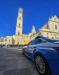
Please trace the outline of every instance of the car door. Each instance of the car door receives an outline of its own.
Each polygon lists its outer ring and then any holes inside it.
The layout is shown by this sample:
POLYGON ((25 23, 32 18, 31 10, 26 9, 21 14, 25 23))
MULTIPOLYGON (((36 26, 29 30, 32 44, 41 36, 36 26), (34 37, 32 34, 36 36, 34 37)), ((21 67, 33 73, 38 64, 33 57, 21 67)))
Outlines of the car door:
POLYGON ((34 41, 31 41, 28 45, 26 50, 27 54, 28 57, 32 59, 33 57, 33 53, 35 45, 34 42, 36 41, 32 40, 34 41))
POLYGON ((42 39, 41 38, 39 39, 35 39, 31 41, 28 45, 27 51, 28 55, 28 56, 32 58, 33 56, 34 49, 35 51, 39 45, 37 45, 42 43, 42 39))

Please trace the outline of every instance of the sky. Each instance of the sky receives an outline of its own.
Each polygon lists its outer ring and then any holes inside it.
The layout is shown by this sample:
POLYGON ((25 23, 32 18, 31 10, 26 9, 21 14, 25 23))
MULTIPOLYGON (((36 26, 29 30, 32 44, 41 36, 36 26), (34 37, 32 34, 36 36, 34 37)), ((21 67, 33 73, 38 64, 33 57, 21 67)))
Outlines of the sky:
POLYGON ((18 10, 19 8, 23 8, 23 34, 29 34, 31 32, 33 24, 35 27, 36 31, 38 31, 42 26, 48 22, 49 18, 50 16, 50 18, 55 15, 58 17, 59 17, 59 0, 0 0, 0 36, 10 36, 15 34, 16 30, 16 21, 17 23, 18 10))

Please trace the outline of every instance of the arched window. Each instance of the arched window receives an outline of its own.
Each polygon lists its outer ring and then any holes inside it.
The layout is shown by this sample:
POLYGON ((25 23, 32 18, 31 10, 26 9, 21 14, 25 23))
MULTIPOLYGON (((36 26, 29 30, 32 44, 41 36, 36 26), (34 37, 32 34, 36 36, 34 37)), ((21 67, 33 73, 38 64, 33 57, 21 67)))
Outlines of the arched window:
POLYGON ((21 17, 19 17, 19 20, 21 20, 21 17))
POLYGON ((57 25, 55 25, 55 29, 57 30, 57 25))
POLYGON ((20 23, 19 26, 20 28, 20 23))
POLYGON ((54 39, 54 37, 51 38, 54 39))
POLYGON ((18 31, 18 36, 20 34, 18 31))

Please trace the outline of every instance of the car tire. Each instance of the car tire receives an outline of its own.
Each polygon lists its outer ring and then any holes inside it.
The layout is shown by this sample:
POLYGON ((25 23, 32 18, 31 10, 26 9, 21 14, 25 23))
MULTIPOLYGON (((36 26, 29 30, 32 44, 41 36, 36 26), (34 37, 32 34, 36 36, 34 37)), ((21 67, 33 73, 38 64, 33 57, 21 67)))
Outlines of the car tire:
POLYGON ((37 55, 35 58, 35 66, 40 75, 51 75, 51 73, 49 69, 48 65, 46 61, 41 55, 37 55))

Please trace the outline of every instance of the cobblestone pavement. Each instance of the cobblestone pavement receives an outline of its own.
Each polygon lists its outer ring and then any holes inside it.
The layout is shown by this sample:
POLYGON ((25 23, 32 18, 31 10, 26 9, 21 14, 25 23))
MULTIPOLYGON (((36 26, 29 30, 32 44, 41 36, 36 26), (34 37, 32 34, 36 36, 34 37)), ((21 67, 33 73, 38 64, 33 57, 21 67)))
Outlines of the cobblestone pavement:
POLYGON ((22 56, 22 50, 21 52, 18 48, 18 50, 16 49, 2 48, 0 48, 0 75, 39 75, 35 67, 32 62, 27 59, 23 54, 22 56))

